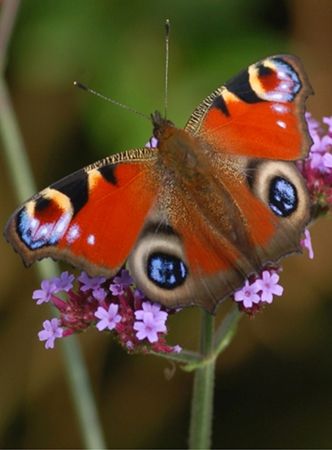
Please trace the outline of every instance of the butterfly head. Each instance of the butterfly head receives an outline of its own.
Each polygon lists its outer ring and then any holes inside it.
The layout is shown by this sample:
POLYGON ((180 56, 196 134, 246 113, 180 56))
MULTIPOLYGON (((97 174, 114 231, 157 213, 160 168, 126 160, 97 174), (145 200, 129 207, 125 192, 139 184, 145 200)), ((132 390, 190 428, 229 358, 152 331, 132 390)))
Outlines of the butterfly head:
POLYGON ((162 116, 160 112, 156 111, 155 112, 151 114, 151 118, 153 126, 153 135, 159 142, 162 137, 164 138, 167 137, 168 131, 168 130, 171 131, 174 127, 174 123, 169 120, 163 117, 162 116))

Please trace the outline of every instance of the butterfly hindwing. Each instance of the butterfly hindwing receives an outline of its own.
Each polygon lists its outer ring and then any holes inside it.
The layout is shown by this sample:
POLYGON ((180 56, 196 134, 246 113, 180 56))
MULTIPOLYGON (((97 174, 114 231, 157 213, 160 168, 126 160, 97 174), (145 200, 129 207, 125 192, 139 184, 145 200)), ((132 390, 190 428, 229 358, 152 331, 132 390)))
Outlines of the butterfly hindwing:
POLYGON ((24 204, 9 220, 5 233, 8 240, 21 255, 26 265, 47 256, 57 259, 63 259, 92 273, 114 274, 125 261, 144 223, 145 219, 155 200, 156 186, 150 173, 156 153, 148 149, 137 149, 106 158, 49 186, 24 204))
POLYGON ((271 161, 262 161, 255 162, 248 173, 246 166, 240 165, 214 167, 207 179, 208 183, 204 190, 200 185, 187 189, 179 182, 172 186, 167 193, 162 194, 152 214, 148 217, 143 230, 129 258, 129 266, 136 282, 146 295, 170 307, 197 304, 213 312, 218 303, 241 286, 250 275, 258 272, 266 265, 274 263, 287 254, 299 251, 299 244, 302 232, 310 217, 310 209, 309 198, 302 178, 294 164, 289 162, 271 161))
POLYGON ((310 140, 304 118, 304 103, 307 96, 313 92, 300 62, 295 56, 287 55, 269 57, 251 65, 223 86, 217 89, 198 106, 190 118, 186 126, 187 131, 200 137, 215 149, 221 152, 239 156, 287 160, 295 160, 306 156, 309 146, 310 140))

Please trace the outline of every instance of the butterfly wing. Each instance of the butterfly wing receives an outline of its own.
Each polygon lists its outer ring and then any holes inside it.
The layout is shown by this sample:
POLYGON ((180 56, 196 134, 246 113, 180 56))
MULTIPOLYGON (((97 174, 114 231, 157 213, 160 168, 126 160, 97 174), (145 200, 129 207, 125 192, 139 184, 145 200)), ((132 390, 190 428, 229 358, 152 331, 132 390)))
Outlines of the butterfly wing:
POLYGON ((191 116, 186 126, 186 130, 192 134, 200 137, 218 151, 238 156, 242 155, 251 157, 287 160, 295 160, 306 156, 311 141, 308 133, 304 115, 304 102, 308 95, 312 93, 312 89, 299 59, 289 54, 269 57, 251 65, 223 86, 217 89, 199 105, 191 116))
POLYGON ((127 258, 144 223, 145 219, 155 200, 157 189, 151 173, 157 153, 149 148, 131 150, 106 158, 71 175, 51 185, 30 199, 13 214, 5 228, 5 236, 22 257, 25 264, 29 265, 35 261, 47 257, 64 260, 87 271, 91 274, 104 274, 110 276, 117 272, 127 258))
MULTIPOLYGON (((150 218, 129 259, 129 264, 137 282, 150 297, 170 306, 178 305, 199 304, 212 312, 221 300, 243 284, 245 278, 260 270, 268 263, 274 263, 287 254, 300 251, 300 239, 304 229, 310 218, 310 202, 304 180, 293 162, 307 154, 310 142, 304 116, 304 101, 311 92, 311 88, 300 62, 296 57, 283 55, 267 58, 253 65, 213 93, 197 107, 184 130, 193 138, 192 142, 177 131, 175 139, 166 140, 161 133, 159 145, 161 153, 168 155, 185 154, 183 160, 195 166, 193 182, 184 187, 179 178, 172 189, 165 206, 160 202, 154 216, 150 218)), ((182 175, 188 174, 184 167, 182 175)))
POLYGON ((310 204, 304 182, 294 163, 264 160, 258 161, 249 173, 245 165, 238 165, 228 160, 226 164, 212 164, 211 171, 205 173, 206 179, 193 184, 190 188, 179 180, 167 184, 167 191, 161 191, 158 202, 146 222, 142 232, 129 258, 130 270, 137 284, 148 297, 170 307, 178 306, 199 305, 210 311, 214 311, 219 302, 240 287, 251 274, 259 272, 266 264, 275 262, 287 254, 300 251, 300 240, 302 232, 310 217, 310 204))

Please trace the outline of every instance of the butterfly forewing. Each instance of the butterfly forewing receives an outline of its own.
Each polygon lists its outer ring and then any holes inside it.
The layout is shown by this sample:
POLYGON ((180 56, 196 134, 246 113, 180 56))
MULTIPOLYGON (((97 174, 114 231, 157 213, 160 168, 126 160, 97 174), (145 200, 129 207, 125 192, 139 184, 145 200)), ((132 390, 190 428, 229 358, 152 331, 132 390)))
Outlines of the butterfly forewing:
POLYGON ((14 213, 7 225, 5 233, 7 239, 21 255, 26 265, 30 265, 34 261, 49 256, 55 259, 65 260, 92 273, 101 273, 109 275, 116 273, 127 258, 144 223, 146 217, 154 202, 158 188, 152 173, 156 152, 148 149, 137 149, 109 157, 74 173, 45 189, 28 201, 14 213))
POLYGON ((250 157, 287 160, 295 160, 306 156, 311 141, 307 129, 304 116, 304 102, 308 95, 312 93, 312 89, 299 59, 289 55, 279 55, 264 59, 250 66, 223 86, 217 89, 198 106, 190 118, 186 126, 186 130, 195 135, 199 136, 207 142, 217 151, 238 156, 242 155, 250 157))

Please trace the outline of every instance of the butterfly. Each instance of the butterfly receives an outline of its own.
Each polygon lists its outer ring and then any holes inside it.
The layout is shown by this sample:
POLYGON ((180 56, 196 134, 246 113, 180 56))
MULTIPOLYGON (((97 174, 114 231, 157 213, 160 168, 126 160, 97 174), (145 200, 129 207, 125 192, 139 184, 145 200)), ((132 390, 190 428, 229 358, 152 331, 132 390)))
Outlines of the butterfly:
POLYGON ((199 305, 212 312, 218 303, 241 286, 249 275, 259 272, 264 266, 300 249, 300 239, 310 219, 310 201, 304 180, 296 166, 296 160, 306 157, 311 142, 304 117, 304 102, 312 90, 299 58, 289 55, 270 56, 252 65, 210 94, 194 111, 183 130, 156 112, 152 114, 153 134, 158 143, 157 148, 142 147, 109 156, 54 183, 34 196, 16 210, 7 223, 5 236, 27 265, 46 257, 66 261, 92 275, 114 276, 126 262, 134 281, 147 297, 168 307, 199 305))

